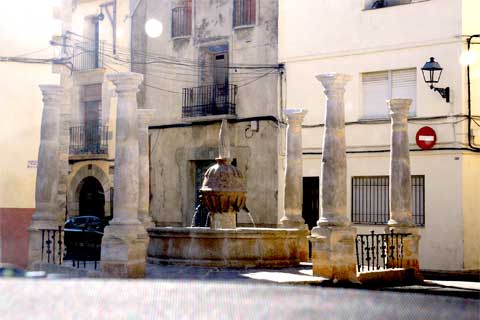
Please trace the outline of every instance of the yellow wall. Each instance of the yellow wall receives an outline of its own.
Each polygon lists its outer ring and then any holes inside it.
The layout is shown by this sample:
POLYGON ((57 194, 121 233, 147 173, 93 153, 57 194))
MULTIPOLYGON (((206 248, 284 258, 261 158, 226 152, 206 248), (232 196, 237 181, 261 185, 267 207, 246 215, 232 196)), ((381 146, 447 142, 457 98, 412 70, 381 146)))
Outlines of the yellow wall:
POLYGON ((464 233, 464 256, 465 254, 464 265, 464 269, 480 269, 480 184, 480 156, 470 154, 463 157, 463 189, 464 233))
MULTIPOLYGON (((38 84, 53 84, 58 83, 58 76, 51 74, 51 65, 25 64, 6 62, 0 62, 0 136, 0 146, 2 153, 0 160, 0 208, 33 208, 36 172, 36 168, 27 168, 28 160, 37 160, 42 108, 41 94, 38 84)), ((52 34, 60 28, 52 18, 52 1, 13 1, 3 4, 0 13, 0 44, 0 56, 15 56, 48 47, 52 34)), ((29 55, 29 56, 47 58, 53 56, 53 49, 29 55)))

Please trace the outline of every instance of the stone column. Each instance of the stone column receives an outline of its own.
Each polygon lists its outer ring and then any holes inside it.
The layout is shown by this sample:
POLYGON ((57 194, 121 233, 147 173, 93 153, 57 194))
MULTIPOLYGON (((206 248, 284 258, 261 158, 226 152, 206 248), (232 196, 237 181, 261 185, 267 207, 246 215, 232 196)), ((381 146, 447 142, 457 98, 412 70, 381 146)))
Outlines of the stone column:
POLYGON ((32 217, 32 223, 28 230, 29 232, 29 252, 28 261, 29 267, 33 267, 33 264, 41 261, 41 257, 42 237, 40 229, 58 229, 58 226, 62 225, 62 217, 59 215, 60 211, 58 199, 59 163, 58 157, 60 144, 59 140, 60 132, 60 112, 65 102, 63 87, 58 85, 39 85, 43 95, 43 102, 44 106, 42 114, 40 140, 38 155, 37 173, 35 195, 35 211, 32 217))
POLYGON ((419 270, 418 255, 419 251, 419 236, 413 220, 411 198, 411 181, 408 130, 408 118, 409 110, 412 100, 410 99, 394 99, 386 101, 390 109, 391 121, 391 142, 390 165, 390 218, 386 232, 404 233, 411 234, 403 240, 403 249, 404 253, 403 264, 405 268, 414 269, 417 278, 420 277, 418 272, 419 270))
POLYGON ((115 188, 114 197, 114 217, 105 229, 101 251, 101 265, 102 271, 106 276, 121 277, 145 277, 146 249, 148 238, 144 227, 138 219, 139 181, 139 150, 136 95, 139 86, 143 79, 141 74, 126 72, 106 75, 108 79, 114 83, 118 99, 117 104, 116 132, 115 145, 116 143, 114 184, 115 188))
POLYGON ((302 130, 301 126, 307 111, 300 109, 288 109, 284 112, 286 116, 288 125, 286 137, 287 145, 287 153, 285 177, 284 206, 284 214, 280 221, 281 225, 288 228, 297 228, 306 229, 307 227, 302 216, 303 187, 302 182, 303 173, 302 146, 302 130))
POLYGON ((148 126, 154 113, 154 109, 138 109, 138 120, 139 142, 139 219, 146 228, 155 227, 149 212, 150 190, 149 160, 149 145, 148 126))
POLYGON ((324 92, 326 96, 325 119, 325 129, 323 138, 321 184, 320 194, 321 198, 320 211, 320 217, 315 228, 311 231, 313 275, 319 276, 338 281, 348 281, 357 282, 356 274, 355 243, 356 229, 350 226, 350 220, 347 213, 347 202, 346 151, 344 109, 344 96, 346 83, 350 80, 352 76, 335 74, 321 74, 316 77, 325 88, 324 92))

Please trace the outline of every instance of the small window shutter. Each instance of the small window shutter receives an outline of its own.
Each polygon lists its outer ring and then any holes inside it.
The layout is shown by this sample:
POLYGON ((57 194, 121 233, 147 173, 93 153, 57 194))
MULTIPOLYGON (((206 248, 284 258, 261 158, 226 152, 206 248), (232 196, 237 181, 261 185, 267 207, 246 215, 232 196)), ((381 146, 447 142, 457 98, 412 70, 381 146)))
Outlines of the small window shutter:
POLYGON ((392 71, 392 98, 407 98, 413 100, 409 112, 411 115, 415 115, 416 111, 416 69, 415 68, 411 69, 407 69, 399 70, 392 71))
POLYGON ((362 74, 363 98, 363 114, 365 118, 386 118, 388 115, 388 110, 386 105, 386 101, 389 95, 388 84, 388 72, 374 72, 370 73, 366 73, 362 74))

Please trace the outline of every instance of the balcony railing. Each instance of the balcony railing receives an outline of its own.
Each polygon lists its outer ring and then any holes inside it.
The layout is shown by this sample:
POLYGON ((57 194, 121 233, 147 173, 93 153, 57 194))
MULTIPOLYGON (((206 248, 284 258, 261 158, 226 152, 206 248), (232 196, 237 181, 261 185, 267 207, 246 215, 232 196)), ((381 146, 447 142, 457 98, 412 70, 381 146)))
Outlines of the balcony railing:
POLYGON ((175 38, 175 37, 190 36, 192 28, 192 10, 191 6, 187 6, 177 7, 172 9, 172 37, 175 38))
POLYGON ((108 126, 96 125, 98 124, 92 125, 86 124, 88 125, 82 125, 74 126, 70 128, 70 155, 95 154, 108 154, 108 126))
POLYGON ((73 52, 72 65, 73 71, 84 71, 91 70, 103 67, 104 61, 104 42, 88 41, 83 42, 78 42, 73 45, 73 52))
POLYGON ((222 85, 212 85, 189 88, 183 88, 182 97, 182 117, 186 118, 191 117, 198 117, 216 115, 235 115, 237 87, 236 85, 220 84, 222 85))

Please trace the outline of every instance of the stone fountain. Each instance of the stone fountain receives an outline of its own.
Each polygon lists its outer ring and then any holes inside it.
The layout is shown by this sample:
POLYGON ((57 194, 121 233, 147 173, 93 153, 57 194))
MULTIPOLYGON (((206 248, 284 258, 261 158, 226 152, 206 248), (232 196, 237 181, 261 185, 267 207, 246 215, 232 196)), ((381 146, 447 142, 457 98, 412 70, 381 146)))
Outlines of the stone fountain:
POLYGON ((246 207, 247 192, 242 173, 234 166, 230 164, 230 146, 227 120, 223 120, 219 136, 219 155, 215 164, 206 171, 200 192, 202 196, 202 204, 209 210, 210 227, 160 227, 147 229, 150 239, 147 255, 147 261, 151 263, 195 265, 213 267, 281 267, 295 265, 302 261, 306 261, 308 253, 308 248, 305 244, 308 231, 302 228, 236 228, 236 221, 237 213, 241 210, 249 211, 246 207))

